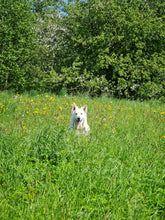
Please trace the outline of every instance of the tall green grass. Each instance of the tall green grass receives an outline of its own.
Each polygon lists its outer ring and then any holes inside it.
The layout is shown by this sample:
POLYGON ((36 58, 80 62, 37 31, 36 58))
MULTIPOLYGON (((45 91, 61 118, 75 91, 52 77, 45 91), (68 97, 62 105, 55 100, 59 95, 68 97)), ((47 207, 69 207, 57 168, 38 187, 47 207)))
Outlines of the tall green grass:
POLYGON ((165 107, 162 103, 155 101, 142 102, 111 99, 105 97, 94 99, 87 97, 56 96, 51 94, 42 94, 38 95, 34 91, 31 94, 15 95, 9 92, 0 94, 0 219, 122 219, 163 219, 165 216, 165 193, 164 189, 165 185, 164 171, 165 163, 164 153, 165 145, 165 107), (77 136, 74 131, 68 133, 67 128, 70 121, 71 106, 74 102, 79 106, 86 104, 88 105, 88 120, 91 130, 88 136, 77 136))

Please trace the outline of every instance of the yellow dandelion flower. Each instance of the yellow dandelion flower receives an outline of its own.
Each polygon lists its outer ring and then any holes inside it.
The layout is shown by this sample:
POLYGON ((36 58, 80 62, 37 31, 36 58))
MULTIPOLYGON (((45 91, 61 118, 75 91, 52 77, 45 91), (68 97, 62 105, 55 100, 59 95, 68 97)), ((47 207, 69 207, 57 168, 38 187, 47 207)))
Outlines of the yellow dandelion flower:
POLYGON ((67 138, 67 141, 70 141, 70 138, 67 138))
POLYGON ((38 114, 40 112, 36 110, 37 111, 33 111, 34 114, 38 114))
POLYGON ((112 131, 112 133, 115 133, 116 132, 116 128, 114 127, 112 131))
POLYGON ((164 138, 165 140, 165 136, 161 136, 164 138))
POLYGON ((109 125, 105 124, 104 124, 105 127, 109 125))
POLYGON ((136 134, 135 137, 136 138, 137 138, 136 134))
POLYGON ((26 130, 26 127, 24 126, 23 125, 23 129, 26 130))
POLYGON ((161 117, 163 117, 165 113, 165 112, 161 112, 161 117))
POLYGON ((108 117, 111 119, 114 117, 110 116, 108 117))

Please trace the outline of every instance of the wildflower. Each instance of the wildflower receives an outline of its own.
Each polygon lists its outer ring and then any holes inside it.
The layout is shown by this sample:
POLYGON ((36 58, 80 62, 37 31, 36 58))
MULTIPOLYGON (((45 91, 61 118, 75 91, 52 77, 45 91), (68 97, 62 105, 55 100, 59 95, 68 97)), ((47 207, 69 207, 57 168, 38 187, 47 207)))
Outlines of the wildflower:
POLYGON ((116 132, 116 128, 114 127, 112 132, 115 133, 116 132))
POLYGON ((67 141, 70 141, 70 138, 67 138, 67 141))
POLYGON ((110 119, 112 119, 112 116, 109 116, 110 119))
POLYGON ((24 126, 23 125, 23 129, 26 130, 26 127, 24 126))
POLYGON ((32 113, 38 114, 40 112, 36 110, 37 111, 35 111, 32 113))
POLYGON ((161 112, 161 117, 163 117, 165 113, 165 112, 161 112))
POLYGON ((60 106, 59 105, 59 109, 62 110, 62 107, 60 106))
POLYGON ((157 113, 157 111, 155 110, 152 111, 155 113, 157 113))
POLYGON ((164 138, 165 140, 165 136, 161 136, 164 138))
POLYGON ((135 137, 136 138, 137 138, 136 134, 135 137))
POLYGON ((104 124, 105 127, 109 125, 105 124, 104 124))

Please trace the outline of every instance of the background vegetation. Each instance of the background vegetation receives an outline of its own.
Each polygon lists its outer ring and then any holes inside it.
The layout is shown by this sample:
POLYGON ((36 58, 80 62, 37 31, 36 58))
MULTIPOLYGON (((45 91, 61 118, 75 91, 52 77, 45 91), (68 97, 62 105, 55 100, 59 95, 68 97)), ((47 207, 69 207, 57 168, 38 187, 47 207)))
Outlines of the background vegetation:
POLYGON ((51 0, 47 1, 43 0, 27 1, 29 0, 0 0, 0 88, 1 90, 12 89, 16 91, 22 92, 26 90, 37 89, 41 91, 53 91, 58 92, 64 86, 69 93, 78 92, 86 92, 92 95, 99 95, 104 92, 119 97, 125 97, 131 99, 142 99, 159 98, 164 99, 165 89, 165 71, 164 67, 165 59, 165 2, 162 0, 155 1, 147 0, 130 1, 96 0, 81 1, 77 0, 68 2, 51 0))
POLYGON ((88 97, 79 97, 65 96, 59 97, 49 94, 38 94, 34 91, 29 94, 26 93, 22 95, 3 92, 0 95, 0 219, 4 220, 17 219, 115 219, 164 219, 165 213, 164 169, 165 165, 164 155, 165 137, 164 123, 165 119, 164 104, 159 101, 147 101, 143 102, 121 100, 106 98, 98 98, 92 99, 88 97), (70 114, 73 101, 79 106, 86 104, 88 105, 88 120, 91 130, 88 136, 78 136, 73 132, 66 132, 70 121, 70 114))

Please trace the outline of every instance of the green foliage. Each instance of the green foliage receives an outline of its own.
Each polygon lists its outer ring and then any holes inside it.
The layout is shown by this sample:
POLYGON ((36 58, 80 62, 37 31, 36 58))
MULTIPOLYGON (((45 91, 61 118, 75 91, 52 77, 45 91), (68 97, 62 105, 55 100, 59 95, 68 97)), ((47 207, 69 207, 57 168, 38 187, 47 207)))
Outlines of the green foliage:
POLYGON ((164 154, 165 139, 164 126, 164 119, 165 115, 163 103, 154 100, 143 102, 111 99, 103 97, 99 98, 65 96, 57 96, 50 94, 37 94, 34 90, 29 93, 22 95, 6 92, 0 92, 0 215, 0 219, 45 219, 163 219, 164 215, 164 199, 165 195, 164 188, 164 169, 165 165, 164 154), (91 130, 88 136, 79 136, 72 132, 67 131, 71 115, 70 115, 73 102, 80 106, 88 104, 88 120, 91 130))
POLYGON ((164 13, 165 3, 163 0, 155 1, 144 0, 134 1, 121 1, 105 0, 99 1, 95 0, 83 1, 78 0, 65 2, 56 0, 29 1, 25 0, 21 1, 0 1, 0 26, 1 30, 0 35, 0 63, 1 67, 0 82, 1 90, 12 89, 18 91, 22 91, 34 89, 41 91, 50 91, 59 92, 64 86, 69 93, 84 92, 93 96, 105 93, 119 97, 144 100, 144 99, 159 98, 164 100, 165 95, 164 74, 165 52, 164 48, 165 42, 165 18, 164 13))
POLYGON ((76 1, 72 4, 64 4, 65 10, 67 14, 64 19, 67 31, 67 38, 70 37, 69 45, 72 45, 72 53, 67 53, 63 64, 68 66, 70 72, 74 70, 74 64, 75 60, 79 59, 81 63, 79 71, 79 75, 84 74, 84 69, 88 74, 92 73, 94 77, 101 78, 103 75, 108 82, 111 93, 120 97, 134 98, 135 99, 158 98, 164 95, 163 83, 165 55, 164 51, 165 35, 164 17, 161 12, 160 8, 165 6, 161 0, 155 4, 148 1, 120 1, 95 1, 89 0, 88 2, 82 1, 76 1), (144 90, 147 85, 151 85, 150 90, 144 90), (68 64, 68 58, 70 61, 68 64))
POLYGON ((17 1, 8 0, 10 1, 1 1, 0 6, 1 10, 0 15, 0 30, 1 28, 0 37, 0 62, 1 68, 0 81, 0 85, 1 89, 8 89, 13 88, 18 91, 22 91, 26 88, 27 84, 26 80, 28 77, 26 70, 26 67, 32 62, 31 52, 34 46, 34 35, 33 24, 34 26, 33 20, 34 22, 33 16, 30 10, 30 6, 27 0, 20 1, 16 0, 17 1))

